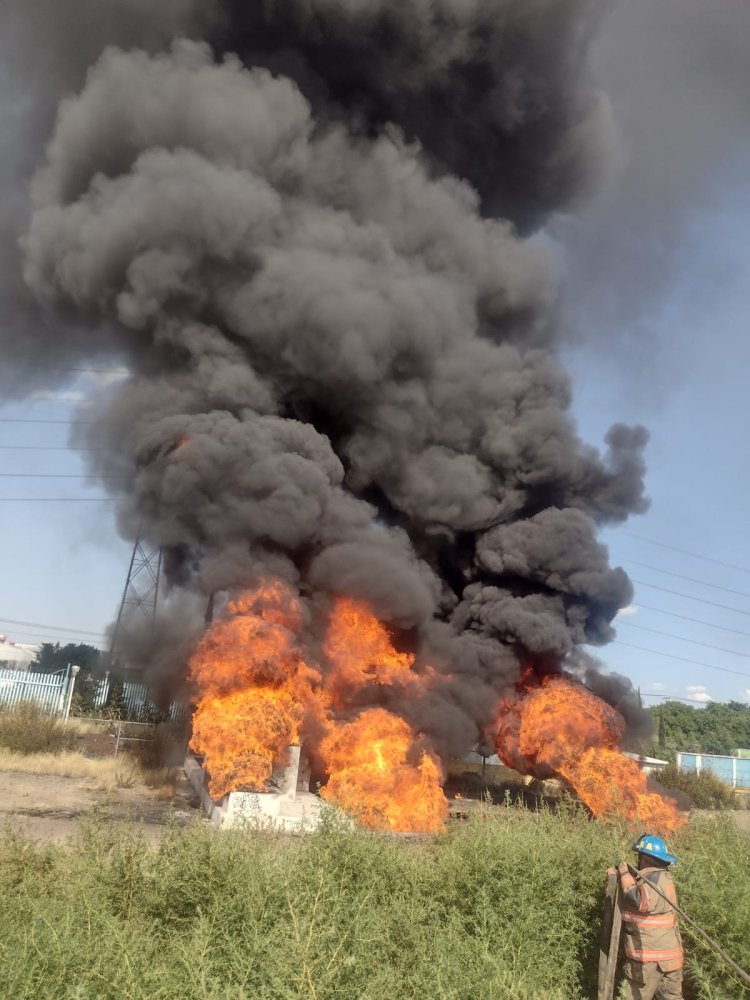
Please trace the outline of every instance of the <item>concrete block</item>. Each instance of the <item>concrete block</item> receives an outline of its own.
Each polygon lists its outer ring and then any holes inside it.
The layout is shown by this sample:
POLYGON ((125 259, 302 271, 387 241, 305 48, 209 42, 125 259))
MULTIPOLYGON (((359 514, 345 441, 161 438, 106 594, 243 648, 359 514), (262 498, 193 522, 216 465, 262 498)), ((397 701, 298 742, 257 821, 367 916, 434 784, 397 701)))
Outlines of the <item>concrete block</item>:
POLYGON ((184 767, 187 778, 198 795, 205 813, 215 825, 224 828, 247 826, 259 826, 301 832, 312 829, 319 823, 324 803, 309 791, 310 773, 309 764, 299 745, 288 748, 287 758, 274 765, 267 792, 231 792, 217 802, 211 798, 208 789, 208 775, 198 759, 190 752, 186 758, 184 767))

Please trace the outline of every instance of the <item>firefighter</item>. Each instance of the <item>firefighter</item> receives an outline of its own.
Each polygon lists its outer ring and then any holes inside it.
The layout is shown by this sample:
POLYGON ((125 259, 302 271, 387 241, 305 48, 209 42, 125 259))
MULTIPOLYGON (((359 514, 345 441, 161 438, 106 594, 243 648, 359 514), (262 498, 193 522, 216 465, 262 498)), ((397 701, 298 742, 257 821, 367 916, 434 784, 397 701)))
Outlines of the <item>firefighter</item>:
POLYGON ((649 883, 656 887, 672 901, 677 902, 675 887, 668 867, 678 860, 667 851, 667 846, 661 838, 644 834, 635 846, 638 856, 637 867, 646 882, 637 881, 628 865, 623 862, 617 868, 621 889, 624 948, 625 957, 623 968, 625 978, 620 996, 625 1000, 683 1000, 682 986, 684 957, 680 933, 675 912, 668 902, 649 888, 649 883))

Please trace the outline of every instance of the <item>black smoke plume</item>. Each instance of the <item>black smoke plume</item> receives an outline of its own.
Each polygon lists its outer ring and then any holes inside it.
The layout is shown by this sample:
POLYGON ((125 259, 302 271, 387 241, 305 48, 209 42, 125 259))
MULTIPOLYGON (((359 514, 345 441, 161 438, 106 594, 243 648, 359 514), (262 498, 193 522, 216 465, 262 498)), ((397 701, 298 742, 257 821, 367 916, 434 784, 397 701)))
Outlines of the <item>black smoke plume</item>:
MULTIPOLYGON (((116 348, 132 375, 105 394, 76 434, 92 451, 92 473, 125 486, 119 516, 122 531, 163 547, 171 587, 205 594, 234 592, 271 573, 292 582, 312 608, 339 592, 365 599, 419 655, 450 678, 427 697, 390 705, 423 731, 443 756, 463 752, 475 743, 524 663, 557 670, 578 646, 611 640, 613 616, 633 597, 625 572, 610 567, 596 528, 644 510, 643 428, 612 427, 603 453, 581 442, 570 414, 570 382, 552 353, 556 328, 557 272, 536 232, 555 210, 572 205, 594 181, 612 138, 606 100, 589 86, 585 52, 601 4, 592 0, 492 0, 478 5, 455 0, 273 0, 263 4, 204 4, 201 21, 182 3, 177 20, 194 38, 102 51, 76 94, 64 98, 32 190, 33 212, 23 241, 25 281, 49 314, 74 323, 74 352, 82 359, 116 348)), ((161 664, 172 633, 165 628, 164 648, 148 655, 161 664)), ((49 325, 39 329, 36 351, 51 334, 49 325)))

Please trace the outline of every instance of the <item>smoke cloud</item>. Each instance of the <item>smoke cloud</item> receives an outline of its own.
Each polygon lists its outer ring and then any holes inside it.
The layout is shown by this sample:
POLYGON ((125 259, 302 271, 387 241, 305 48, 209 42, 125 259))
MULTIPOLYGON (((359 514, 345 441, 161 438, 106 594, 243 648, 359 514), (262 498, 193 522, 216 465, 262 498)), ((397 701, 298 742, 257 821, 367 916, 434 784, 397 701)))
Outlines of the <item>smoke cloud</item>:
POLYGON ((592 72, 609 94, 622 134, 609 182, 596 200, 575 218, 558 219, 554 227, 563 245, 567 272, 566 321, 568 329, 589 352, 599 352, 599 362, 625 380, 627 393, 641 393, 645 405, 681 377, 680 365, 653 332, 670 291, 694 261, 696 244, 705 243, 705 221, 700 214, 747 200, 747 137, 750 130, 750 68, 746 41, 750 28, 750 7, 732 0, 717 0, 709 6, 699 0, 629 0, 616 4, 591 48, 592 72))
MULTIPOLYGON (((633 596, 624 571, 610 568, 596 529, 644 510, 644 428, 612 427, 603 453, 579 440, 572 417, 570 382, 552 353, 557 328, 558 273, 534 230, 588 191, 610 153, 612 133, 607 101, 590 84, 585 53, 601 6, 591 0, 469 4, 456 0, 310 2, 204 5, 201 20, 187 3, 169 6, 157 37, 137 43, 129 35, 99 54, 75 93, 62 101, 32 192, 33 211, 23 240, 25 282, 55 321, 28 331, 27 351, 38 353, 59 337, 78 359, 115 349, 133 374, 103 394, 93 420, 75 431, 91 452, 91 473, 122 487, 120 530, 162 546, 171 587, 197 593, 234 592, 269 574, 287 579, 313 611, 338 593, 364 599, 444 679, 428 696, 391 704, 448 756, 471 748, 524 664, 555 670, 579 645, 612 639, 611 619, 633 596)), ((147 655, 162 664, 174 630, 165 628, 162 648, 147 655)), ((140 5, 122 3, 111 8, 134 16, 140 5)))

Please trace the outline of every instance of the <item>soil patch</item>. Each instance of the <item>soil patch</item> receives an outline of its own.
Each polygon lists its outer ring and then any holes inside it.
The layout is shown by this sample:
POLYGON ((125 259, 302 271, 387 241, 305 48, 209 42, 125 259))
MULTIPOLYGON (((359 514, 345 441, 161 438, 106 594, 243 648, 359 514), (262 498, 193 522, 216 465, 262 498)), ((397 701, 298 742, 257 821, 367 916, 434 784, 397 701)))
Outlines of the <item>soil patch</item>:
POLYGON ((84 780, 50 775, 0 772, 0 823, 43 842, 59 842, 75 834, 79 821, 95 812, 104 813, 110 822, 121 823, 135 822, 141 824, 148 840, 156 840, 168 823, 186 824, 201 816, 199 803, 187 781, 181 772, 173 797, 165 799, 159 793, 144 786, 117 788, 104 792, 93 787, 84 780))

